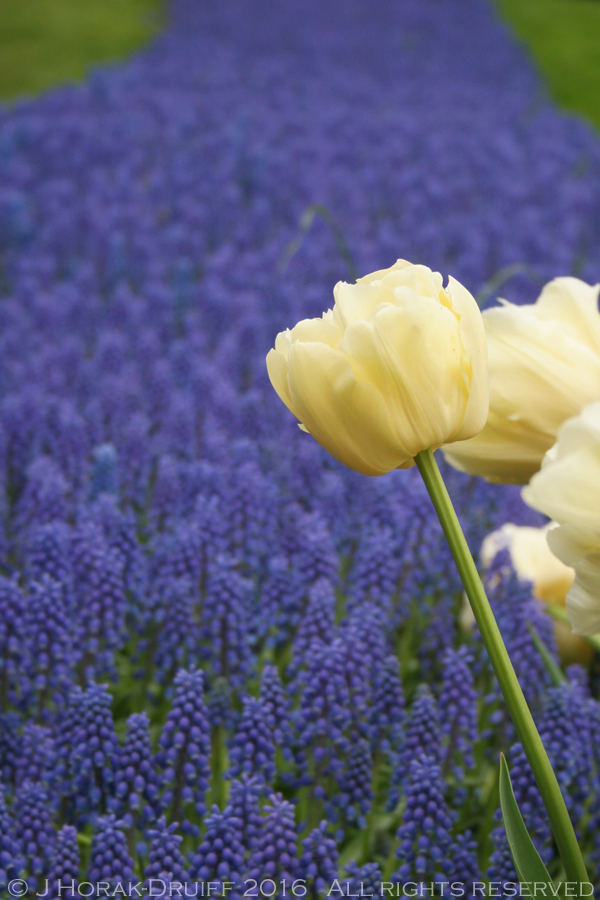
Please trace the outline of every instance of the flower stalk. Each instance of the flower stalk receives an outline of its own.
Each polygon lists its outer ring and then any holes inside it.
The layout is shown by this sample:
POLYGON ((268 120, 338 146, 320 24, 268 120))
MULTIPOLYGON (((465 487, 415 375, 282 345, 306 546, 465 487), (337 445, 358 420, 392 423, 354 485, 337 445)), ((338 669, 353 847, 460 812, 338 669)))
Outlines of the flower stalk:
POLYGON ((428 449, 417 454, 415 461, 430 496, 451 551, 496 676, 521 743, 531 767, 548 815, 553 833, 566 874, 566 880, 582 884, 588 883, 588 874, 558 782, 524 696, 468 546, 432 451, 428 449))

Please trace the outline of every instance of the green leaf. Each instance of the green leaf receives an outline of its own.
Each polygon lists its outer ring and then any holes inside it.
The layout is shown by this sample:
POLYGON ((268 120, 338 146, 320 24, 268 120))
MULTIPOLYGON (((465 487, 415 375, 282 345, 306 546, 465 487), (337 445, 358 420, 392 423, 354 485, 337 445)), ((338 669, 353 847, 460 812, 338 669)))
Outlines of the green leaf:
POLYGON ((538 651, 555 686, 559 686, 562 683, 568 681, 560 668, 556 663, 547 647, 532 623, 528 621, 526 624, 535 646, 538 651))
POLYGON ((510 849, 519 881, 531 883, 546 884, 552 887, 553 883, 528 833, 514 795, 508 767, 504 755, 500 756, 500 801, 505 828, 510 849))

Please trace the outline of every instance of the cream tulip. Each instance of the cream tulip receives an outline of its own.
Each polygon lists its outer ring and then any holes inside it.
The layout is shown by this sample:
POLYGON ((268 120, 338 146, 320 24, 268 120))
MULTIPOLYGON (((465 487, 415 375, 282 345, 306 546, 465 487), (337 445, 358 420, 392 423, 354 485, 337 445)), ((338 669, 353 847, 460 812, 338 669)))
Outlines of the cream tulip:
MULTIPOLYGON (((488 535, 483 542, 480 555, 482 564, 485 568, 489 567, 499 552, 506 549, 509 553, 513 567, 519 579, 531 583, 534 596, 546 603, 553 603, 564 608, 567 595, 575 578, 575 571, 563 563, 551 552, 547 539, 548 533, 557 526, 553 523, 541 528, 519 526, 508 523, 488 535)), ((563 622, 555 621, 554 628, 559 654, 564 665, 572 663, 589 663, 593 654, 593 649, 583 638, 573 634, 571 628, 563 622)))
POLYGON ((555 443, 558 429, 565 420, 577 414, 584 405, 600 398, 600 315, 598 311, 599 285, 591 286, 573 277, 561 277, 547 284, 535 304, 518 306, 502 301, 503 305, 484 311, 483 316, 487 337, 490 373, 490 410, 485 428, 472 439, 444 450, 447 460, 458 469, 498 482, 525 484, 540 467, 544 455, 555 443))
POLYGON ((575 570, 575 580, 567 595, 566 612, 575 634, 588 635, 600 633, 600 401, 588 405, 576 416, 564 423, 559 430, 557 443, 545 456, 541 469, 522 492, 525 502, 554 519, 560 527, 548 531, 547 538, 550 549, 564 564, 575 570))
POLYGON ((334 289, 335 306, 320 318, 304 320, 277 336, 275 346, 267 356, 268 373, 275 391, 301 424, 332 455, 347 466, 368 475, 381 475, 395 468, 409 468, 420 451, 474 436, 485 424, 488 408, 486 341, 480 312, 472 295, 452 277, 444 289, 441 275, 424 266, 398 260, 395 265, 358 279, 357 284, 338 283, 334 289))
POLYGON ((555 526, 551 524, 542 528, 528 527, 508 523, 488 535, 483 541, 480 554, 482 565, 487 568, 502 549, 509 552, 512 564, 519 578, 532 583, 534 595, 545 602, 557 603, 564 606, 566 597, 575 577, 575 571, 563 563, 551 552, 546 538, 549 530, 555 526))

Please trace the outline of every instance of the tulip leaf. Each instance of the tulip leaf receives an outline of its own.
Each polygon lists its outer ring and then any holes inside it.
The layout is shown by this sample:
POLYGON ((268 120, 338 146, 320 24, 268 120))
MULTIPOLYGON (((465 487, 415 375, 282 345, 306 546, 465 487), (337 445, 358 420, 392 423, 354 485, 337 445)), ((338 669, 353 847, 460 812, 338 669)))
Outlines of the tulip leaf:
POLYGON ((538 285, 543 285, 543 279, 537 271, 532 267, 524 263, 513 263, 502 268, 492 275, 490 279, 486 281, 476 296, 476 301, 481 308, 489 298, 496 294, 505 282, 518 275, 526 275, 533 282, 538 285))
POLYGON ((538 651, 551 678, 556 687, 567 680, 564 674, 553 658, 549 650, 532 623, 528 621, 526 624, 535 646, 538 651))
POLYGON ((508 767, 504 754, 500 754, 500 803, 507 837, 517 876, 520 882, 527 883, 546 884, 552 887, 553 883, 545 866, 528 833, 514 795, 508 767))
POLYGON ((297 235, 292 239, 285 249, 278 263, 279 272, 284 272, 295 255, 302 245, 303 239, 310 229, 316 216, 318 216, 329 226, 339 254, 344 261, 351 281, 356 282, 358 275, 358 270, 340 227, 327 206, 317 203, 306 207, 301 216, 297 235))

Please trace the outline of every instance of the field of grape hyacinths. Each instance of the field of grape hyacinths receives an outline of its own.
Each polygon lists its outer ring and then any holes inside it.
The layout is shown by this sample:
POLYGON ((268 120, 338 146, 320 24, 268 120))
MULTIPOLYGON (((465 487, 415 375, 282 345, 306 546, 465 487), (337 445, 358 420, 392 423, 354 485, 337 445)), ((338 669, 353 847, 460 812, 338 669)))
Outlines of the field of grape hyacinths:
MULTIPOLYGON (((173 0, 168 27, 153 45, 125 65, 94 70, 87 82, 0 110, 0 896, 190 896, 227 886, 227 896, 321 897, 397 892, 396 884, 458 882, 471 897, 472 883, 517 881, 499 809, 498 758, 506 753, 518 805, 542 858, 555 879, 564 876, 538 792, 477 631, 465 614, 462 585, 417 469, 369 478, 343 468, 297 426, 270 386, 264 362, 276 332, 330 307, 333 284, 408 259, 457 277, 484 305, 502 297, 532 303, 546 280, 571 273, 591 283, 600 279, 600 140, 583 123, 552 108, 531 65, 484 0, 304 0, 265 5, 259 0, 173 0)), ((600 669, 568 665, 560 678, 539 651, 539 638, 558 664, 553 622, 503 550, 484 573, 495 615, 557 775, 594 883, 600 862, 600 669)), ((547 519, 523 504, 518 487, 491 485, 451 469, 439 460, 475 557, 486 535, 506 523, 541 526, 547 519)))

